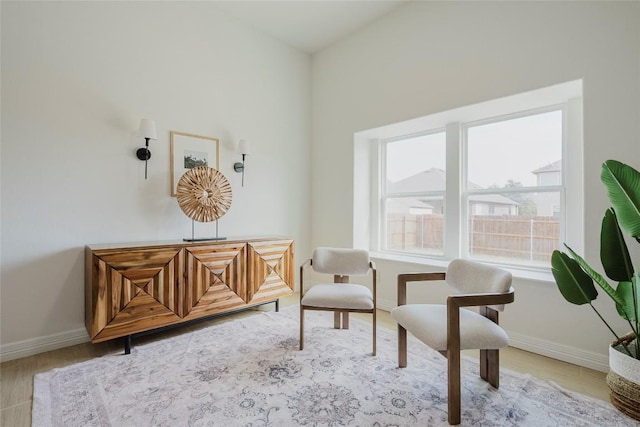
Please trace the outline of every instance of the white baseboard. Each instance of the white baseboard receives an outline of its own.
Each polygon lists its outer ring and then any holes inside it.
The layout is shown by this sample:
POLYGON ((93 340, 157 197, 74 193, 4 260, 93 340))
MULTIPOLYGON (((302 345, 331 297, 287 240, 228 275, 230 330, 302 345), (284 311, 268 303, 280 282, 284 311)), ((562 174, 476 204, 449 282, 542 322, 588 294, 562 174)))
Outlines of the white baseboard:
POLYGON ((84 343, 89 341, 89 337, 86 329, 81 328, 75 330, 49 335, 50 336, 39 337, 13 343, 5 344, 0 347, 0 361, 3 362, 29 356, 78 344, 84 343))
POLYGON ((515 333, 508 332, 510 340, 510 346, 545 356, 602 372, 609 372, 608 354, 601 354, 587 351, 557 343, 515 333))
MULTIPOLYGON (((609 372, 608 355, 595 353, 553 342, 515 333, 508 332, 512 347, 560 360, 580 366, 603 372, 609 372)), ((0 361, 4 362, 70 346, 88 342, 89 336, 84 328, 26 340, 7 344, 0 347, 0 361)), ((377 304, 378 308, 389 311, 396 306, 395 301, 378 299, 377 304)))

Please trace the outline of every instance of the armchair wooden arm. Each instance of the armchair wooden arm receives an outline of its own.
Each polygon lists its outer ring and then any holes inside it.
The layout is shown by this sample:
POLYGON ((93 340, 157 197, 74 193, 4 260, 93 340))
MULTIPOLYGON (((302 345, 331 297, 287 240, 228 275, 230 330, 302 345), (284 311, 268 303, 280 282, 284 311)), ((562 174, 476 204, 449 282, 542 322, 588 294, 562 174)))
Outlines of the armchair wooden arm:
POLYGON ((507 293, 488 293, 452 295, 447 298, 447 324, 448 352, 460 352, 460 316, 459 309, 462 307, 469 307, 476 306, 480 307, 479 313, 498 325, 498 311, 490 308, 487 306, 496 305, 507 304, 514 301, 514 290, 512 286, 507 293))
POLYGON ((502 293, 478 293, 468 294, 450 295, 447 300, 447 306, 450 308, 458 307, 481 306, 485 306, 507 304, 514 301, 514 290, 511 286, 508 292, 502 293))
POLYGON ((427 273, 421 272, 423 273, 402 273, 397 276, 397 302, 398 306, 406 304, 406 286, 408 282, 425 281, 434 281, 445 280, 446 272, 435 272, 427 273))
POLYGON ((375 311, 375 305, 377 290, 377 271, 376 264, 372 261, 370 261, 369 266, 371 270, 372 276, 372 290, 374 302, 374 313, 375 311))
POLYGON ((308 266, 312 265, 312 259, 309 259, 303 263, 300 267, 300 301, 304 295, 304 269, 308 266))
MULTIPOLYGON (((430 273, 421 272, 417 273, 402 273, 397 276, 397 306, 406 305, 407 301, 406 294, 407 283, 411 282, 434 281, 445 280, 446 274, 445 272, 432 272, 430 273)), ((407 331, 398 323, 398 341, 399 345, 398 350, 399 367, 407 367, 407 331)))

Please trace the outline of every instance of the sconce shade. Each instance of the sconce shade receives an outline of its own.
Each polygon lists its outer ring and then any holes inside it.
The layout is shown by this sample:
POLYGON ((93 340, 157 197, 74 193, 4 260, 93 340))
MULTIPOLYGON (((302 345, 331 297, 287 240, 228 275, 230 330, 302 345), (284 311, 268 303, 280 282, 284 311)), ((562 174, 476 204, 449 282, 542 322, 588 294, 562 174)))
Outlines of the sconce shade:
POLYGON ((240 154, 247 155, 251 154, 250 145, 247 140, 243 139, 240 139, 238 145, 236 149, 236 153, 240 154))
POLYGON ((155 140, 157 139, 157 134, 156 132, 155 121, 151 119, 142 118, 144 119, 141 119, 139 128, 138 132, 138 136, 155 140))

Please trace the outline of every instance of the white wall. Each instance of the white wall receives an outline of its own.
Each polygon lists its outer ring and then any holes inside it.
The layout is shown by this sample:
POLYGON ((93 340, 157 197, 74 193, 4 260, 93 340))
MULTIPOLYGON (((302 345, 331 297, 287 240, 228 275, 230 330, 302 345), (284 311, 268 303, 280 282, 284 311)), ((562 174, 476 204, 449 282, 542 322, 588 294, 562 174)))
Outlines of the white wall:
MULTIPOLYGON (((314 56, 312 66, 313 134, 312 157, 312 246, 330 244, 348 246, 353 244, 353 195, 354 133, 388 124, 578 79, 584 79, 584 152, 586 259, 599 266, 599 224, 608 202, 599 177, 601 163, 608 158, 620 159, 640 169, 640 2, 602 2, 411 2, 355 34, 314 56)), ((607 344, 613 338, 589 307, 572 306, 564 301, 553 282, 515 280, 516 300, 504 313, 502 321, 509 331, 515 345, 596 368, 607 369, 607 344)), ((379 297, 384 301, 395 303, 395 278, 398 272, 421 269, 426 266, 379 260, 379 297)), ((618 319, 610 301, 602 295, 596 304, 624 333, 629 328, 618 319)), ((442 299, 443 294, 422 294, 422 300, 442 299)))
MULTIPOLYGON (((221 236, 281 235, 294 237, 299 257, 307 255, 309 245, 310 89, 310 57, 250 29, 216 8, 214 2, 2 2, 1 229, 1 340, 4 354, 43 350, 47 343, 84 339, 84 244, 175 239, 191 236, 191 223, 169 193, 169 130, 174 130, 221 138, 220 170, 231 182, 233 193, 232 209, 218 222, 221 236), (135 150, 145 142, 135 135, 140 118, 155 118, 159 139, 150 143, 149 179, 144 180, 144 163, 135 158, 135 150), (240 137, 251 141, 253 154, 248 157, 244 188, 231 166, 241 158, 232 150, 240 137)), ((197 236, 214 235, 214 225, 196 228, 197 236)))

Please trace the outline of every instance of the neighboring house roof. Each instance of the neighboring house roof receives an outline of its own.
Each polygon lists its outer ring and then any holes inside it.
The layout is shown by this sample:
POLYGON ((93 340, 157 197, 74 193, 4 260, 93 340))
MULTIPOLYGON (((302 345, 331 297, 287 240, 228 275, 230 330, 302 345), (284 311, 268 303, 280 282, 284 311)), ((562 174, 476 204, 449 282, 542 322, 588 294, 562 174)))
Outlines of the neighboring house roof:
POLYGON ((429 191, 443 191, 445 188, 446 178, 445 173, 442 169, 432 168, 421 172, 399 181, 395 182, 387 181, 387 192, 392 193, 403 193, 429 191))
POLYGON ((557 172, 561 171, 561 167, 562 165, 561 160, 556 161, 532 171, 533 174, 537 174, 547 172, 557 172))
MULTIPOLYGON (((437 168, 432 168, 396 182, 387 181, 387 193, 407 193, 429 191, 445 191, 446 177, 444 170, 437 168)), ((490 194, 486 195, 474 195, 469 199, 474 202, 480 202, 507 205, 512 205, 516 206, 520 203, 498 194, 490 194)), ((468 184, 473 189, 479 189, 483 187, 473 183, 468 184)), ((429 198, 420 197, 420 200, 427 201, 429 198)))

